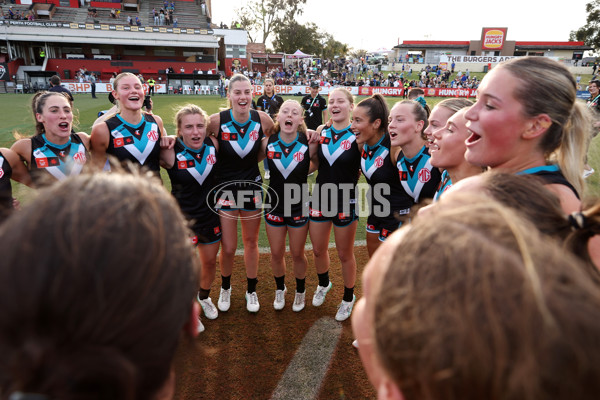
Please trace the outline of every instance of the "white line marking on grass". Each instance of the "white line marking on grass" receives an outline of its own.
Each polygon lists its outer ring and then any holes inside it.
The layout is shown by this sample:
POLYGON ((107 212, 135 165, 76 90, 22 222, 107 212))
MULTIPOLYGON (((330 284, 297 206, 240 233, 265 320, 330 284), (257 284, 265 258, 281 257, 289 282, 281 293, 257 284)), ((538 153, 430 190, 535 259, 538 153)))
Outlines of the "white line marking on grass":
POLYGON ((316 399, 318 395, 333 355, 342 332, 342 325, 330 317, 322 317, 311 327, 304 338, 273 393, 271 400, 288 399, 316 399))
MULTIPOLYGON (((259 247, 259 253, 264 254, 269 254, 271 253, 270 248, 271 247, 259 247)), ((355 247, 364 246, 366 246, 366 240, 357 240, 354 244, 355 247)), ((244 254, 244 250, 243 247, 241 248, 236 250, 236 251, 235 255, 240 256, 244 254)), ((312 250, 312 244, 308 244, 305 246, 305 250, 312 250)), ((328 247, 330 248, 334 248, 336 246, 334 242, 330 242, 328 247)), ((286 252, 290 252, 289 246, 286 246, 286 252)))

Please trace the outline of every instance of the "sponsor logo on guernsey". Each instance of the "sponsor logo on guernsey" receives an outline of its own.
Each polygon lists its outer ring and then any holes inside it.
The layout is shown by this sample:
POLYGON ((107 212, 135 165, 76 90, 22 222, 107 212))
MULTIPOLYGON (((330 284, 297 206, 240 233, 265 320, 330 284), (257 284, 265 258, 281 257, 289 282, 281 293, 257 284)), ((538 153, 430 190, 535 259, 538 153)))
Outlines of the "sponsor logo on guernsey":
POLYGON ((85 164, 86 162, 86 157, 84 152, 80 151, 73 156, 73 160, 77 163, 81 165, 85 164))
POLYGON ((117 129, 110 132, 113 137, 113 144, 115 148, 119 147, 123 147, 142 165, 146 162, 147 158, 152 152, 158 139, 158 125, 152 122, 149 126, 149 132, 146 136, 147 140, 142 140, 143 136, 136 129, 135 135, 141 139, 137 141, 137 146, 135 140, 130 136, 126 137, 117 129), (153 141, 150 136, 156 137, 156 140, 153 141), (156 134, 150 135, 153 131, 156 134))
POLYGON ((418 176, 419 181, 424 183, 428 182, 431 178, 431 173, 428 169, 424 168, 419 171, 418 176))
MULTIPOLYGON (((342 136, 339 137, 344 139, 338 144, 337 140, 333 142, 327 136, 328 129, 324 129, 321 133, 321 139, 320 141, 322 145, 321 148, 323 155, 327 160, 329 162, 330 166, 334 164, 337 159, 346 151, 351 149, 352 144, 356 139, 355 135, 351 132, 347 132, 342 136)), ((334 135, 337 137, 340 135, 334 135)))
POLYGON ((159 137, 157 132, 156 130, 152 130, 148 132, 147 136, 150 141, 154 142, 158 141, 159 137))

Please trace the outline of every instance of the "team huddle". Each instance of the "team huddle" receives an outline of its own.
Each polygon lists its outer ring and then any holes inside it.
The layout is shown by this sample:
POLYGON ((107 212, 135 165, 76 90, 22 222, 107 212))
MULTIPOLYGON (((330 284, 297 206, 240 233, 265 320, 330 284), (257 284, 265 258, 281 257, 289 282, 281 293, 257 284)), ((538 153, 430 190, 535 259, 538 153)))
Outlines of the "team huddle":
MULTIPOLYGON (((188 237, 199 253, 199 280, 189 330, 202 332, 198 304, 208 320, 228 311, 234 294, 231 283, 240 223, 247 282, 245 297, 248 312, 258 313, 259 228, 264 217, 275 287, 273 309, 284 310, 287 293, 285 252, 288 243, 295 283, 292 311, 301 312, 306 305, 308 263, 305 248, 310 237, 318 284, 312 295, 312 306, 321 307, 333 284, 329 278, 329 239, 333 229, 345 290, 334 319, 345 322, 357 304, 352 321, 361 358, 374 388, 394 398, 441 398, 456 389, 456 397, 469 398, 457 382, 464 378, 473 398, 528 397, 541 398, 557 394, 543 384, 564 360, 557 356, 530 367, 529 376, 539 376, 539 382, 507 385, 518 378, 511 370, 525 350, 534 360, 547 354, 552 345, 563 346, 565 357, 581 357, 588 383, 598 382, 596 351, 581 351, 567 343, 582 342, 599 333, 600 291, 599 205, 582 211, 583 171, 592 130, 590 109, 575 99, 576 83, 568 70, 557 62, 541 57, 521 57, 499 64, 481 81, 476 102, 455 98, 441 101, 431 111, 420 93, 389 108, 384 97, 376 94, 357 103, 347 88, 333 88, 326 103, 315 86, 301 102, 282 99, 273 92, 273 82, 265 83, 265 92, 253 107, 253 87, 245 75, 233 75, 228 86, 228 108, 210 116, 199 106, 187 103, 175 115, 176 136, 166 136, 161 117, 143 111, 144 89, 136 75, 122 72, 113 82, 117 111, 103 116, 94 124, 91 134, 72 132, 73 101, 61 93, 41 92, 32 101, 37 133, 0 152, 2 202, 7 210, 13 207, 9 179, 40 188, 79 175, 88 164, 97 170, 132 169, 137 179, 156 180, 162 166, 171 180, 172 195, 189 226, 188 237), (359 179, 362 173, 369 188, 366 244, 370 260, 363 277, 365 296, 357 303, 354 289, 358 269, 353 250, 358 227, 359 179), (488 356, 511 359, 478 369, 477 349, 469 350, 471 339, 482 351, 497 344, 499 353, 488 356), (544 327, 539 329, 540 346, 532 345, 536 338, 513 327, 531 318, 544 327), (216 306, 210 296, 219 260, 221 283, 216 306), (585 298, 588 316, 563 311, 585 298), (445 356, 430 350, 446 342, 452 347, 445 356), (268 176, 268 185, 264 184, 259 164, 263 159, 268 176), (312 191, 307 182, 314 171, 317 175, 312 191), (567 280, 571 286, 563 292, 556 287, 567 280), (566 292, 576 291, 583 297, 573 300, 566 292), (138 167, 151 171, 146 177, 134 170, 138 167), (481 387, 471 383, 478 379, 475 369, 481 374, 481 387), (481 329, 481 336, 473 339, 474 329, 481 329), (510 313, 500 306, 510 304, 510 313)), ((583 383, 574 373, 563 380, 583 383)), ((152 191, 141 184, 139 191, 152 191)))

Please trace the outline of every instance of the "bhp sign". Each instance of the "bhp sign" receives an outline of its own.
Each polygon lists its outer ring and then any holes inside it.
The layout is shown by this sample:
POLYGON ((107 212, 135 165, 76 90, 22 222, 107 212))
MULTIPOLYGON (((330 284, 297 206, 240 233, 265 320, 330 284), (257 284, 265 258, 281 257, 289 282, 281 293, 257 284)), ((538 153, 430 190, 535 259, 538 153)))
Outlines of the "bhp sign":
POLYGON ((482 49, 493 49, 497 50, 502 49, 506 35, 506 29, 484 29, 482 44, 482 49))

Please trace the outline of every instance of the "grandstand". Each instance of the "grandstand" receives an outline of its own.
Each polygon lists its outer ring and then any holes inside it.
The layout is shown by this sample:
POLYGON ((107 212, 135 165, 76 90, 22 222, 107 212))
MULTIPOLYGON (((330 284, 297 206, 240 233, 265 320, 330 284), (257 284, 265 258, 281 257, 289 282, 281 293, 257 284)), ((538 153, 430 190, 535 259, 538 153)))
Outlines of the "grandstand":
MULTIPOLYGON (((74 79, 76 71, 83 67, 99 76, 101 81, 106 82, 114 72, 133 72, 162 81, 168 87, 168 81, 178 74, 177 81, 171 86, 179 87, 196 82, 207 85, 220 74, 231 75, 231 65, 247 66, 246 52, 247 36, 245 31, 220 29, 211 23, 211 0, 207 0, 203 8, 201 0, 174 0, 174 15, 177 19, 177 25, 155 25, 153 9, 160 10, 163 6, 163 0, 137 0, 89 1, 83 6, 76 0, 33 0, 32 4, 12 4, 13 13, 19 11, 25 15, 32 10, 36 18, 32 21, 8 19, 0 20, 0 63, 9 73, 10 81, 0 85, 0 92, 18 87, 31 87, 35 84, 43 87, 50 75, 57 74, 66 82, 74 79), (119 10, 118 19, 111 16, 111 9, 119 10), (139 24, 128 24, 128 17, 134 20, 139 17, 139 24), (176 74, 166 74, 171 67, 176 74)), ((3 13, 9 9, 3 6, 3 13)))

